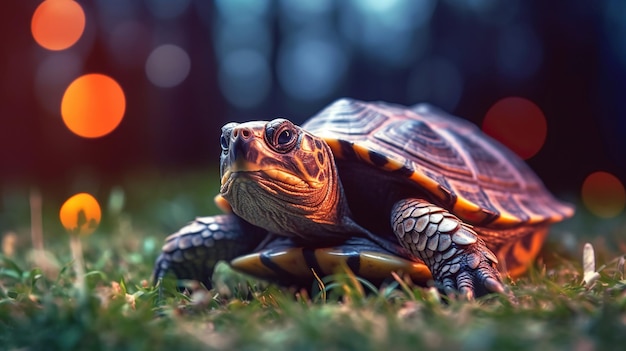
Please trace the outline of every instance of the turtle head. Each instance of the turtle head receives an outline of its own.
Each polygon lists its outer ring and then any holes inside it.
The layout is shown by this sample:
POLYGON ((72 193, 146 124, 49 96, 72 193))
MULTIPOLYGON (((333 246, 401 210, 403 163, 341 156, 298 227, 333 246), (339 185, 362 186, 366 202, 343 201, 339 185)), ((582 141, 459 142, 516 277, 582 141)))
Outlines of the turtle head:
POLYGON ((337 219, 344 214, 347 209, 343 202, 343 195, 330 147, 324 141, 285 119, 277 119, 270 121, 257 121, 242 123, 228 123, 222 129, 221 142, 221 184, 220 193, 231 205, 234 213, 253 224, 264 228, 271 232, 291 236, 307 236, 321 235, 324 230, 320 226, 328 227, 338 223, 337 219))

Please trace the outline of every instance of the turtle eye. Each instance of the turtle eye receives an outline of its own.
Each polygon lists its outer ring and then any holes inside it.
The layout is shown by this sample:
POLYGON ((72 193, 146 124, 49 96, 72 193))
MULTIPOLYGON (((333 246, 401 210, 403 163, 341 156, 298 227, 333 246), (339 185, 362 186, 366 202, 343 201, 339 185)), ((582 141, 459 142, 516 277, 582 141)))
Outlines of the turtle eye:
POLYGON ((284 119, 277 119, 266 124, 266 139, 268 143, 275 151, 283 153, 291 151, 295 146, 297 142, 298 131, 293 123, 284 119))
POLYGON ((291 130, 286 129, 281 131, 277 138, 277 144, 280 145, 286 145, 290 143, 293 138, 293 134, 291 130))

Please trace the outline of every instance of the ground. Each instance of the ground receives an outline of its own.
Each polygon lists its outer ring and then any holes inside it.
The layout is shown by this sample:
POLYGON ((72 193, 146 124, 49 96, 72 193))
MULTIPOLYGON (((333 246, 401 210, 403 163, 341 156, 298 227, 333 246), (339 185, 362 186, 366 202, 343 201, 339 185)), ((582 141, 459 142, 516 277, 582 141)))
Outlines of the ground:
POLYGON ((57 225, 57 204, 44 201, 43 222, 44 250, 33 248, 30 236, 28 208, 19 205, 13 223, 23 223, 3 233, 3 250, 0 256, 0 350, 265 350, 417 350, 622 350, 626 342, 626 284, 623 261, 626 226, 624 218, 600 220, 580 210, 575 218, 554 228, 540 258, 525 277, 507 281, 517 301, 494 295, 471 302, 446 299, 433 289, 416 286, 398 276, 382 287, 376 287, 347 272, 319 280, 308 289, 297 290, 280 287, 233 272, 225 264, 219 265, 211 291, 189 282, 188 288, 193 294, 178 292, 170 281, 163 285, 161 293, 150 282, 152 267, 165 235, 195 216, 216 213, 209 200, 214 189, 206 185, 207 173, 182 176, 153 176, 146 180, 144 175, 122 181, 120 187, 102 191, 103 221, 96 233, 80 239, 85 263, 85 281, 77 280, 75 264, 69 247, 70 237, 57 225))

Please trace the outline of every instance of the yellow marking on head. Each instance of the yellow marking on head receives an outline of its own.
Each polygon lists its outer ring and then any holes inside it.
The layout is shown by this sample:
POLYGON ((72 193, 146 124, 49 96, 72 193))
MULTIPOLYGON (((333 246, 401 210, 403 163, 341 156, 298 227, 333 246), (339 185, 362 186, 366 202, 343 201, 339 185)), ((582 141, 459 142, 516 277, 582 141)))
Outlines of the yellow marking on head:
POLYGON ((219 194, 214 197, 214 201, 216 205, 222 212, 227 213, 232 213, 232 208, 229 202, 220 194, 219 194))
MULTIPOLYGON (((221 180, 221 184, 224 185, 233 172, 262 172, 272 179, 294 186, 298 186, 305 187, 307 183, 294 174, 281 169, 272 168, 268 169, 264 167, 258 162, 251 162, 242 158, 236 160, 236 162, 230 164, 230 167, 224 171, 221 180)), ((296 159, 294 160, 299 163, 299 168, 303 170, 303 166, 300 160, 296 159)), ((311 179, 306 179, 309 184, 311 179)))
POLYGON ((315 150, 316 148, 313 138, 311 135, 304 133, 302 136, 300 144, 300 149, 304 151, 311 152, 315 150))
POLYGON ((223 173, 220 181, 222 186, 226 183, 231 175, 231 174, 230 170, 226 169, 223 173))
POLYGON ((305 181, 312 187, 319 187, 327 182, 327 179, 330 178, 333 165, 330 164, 333 160, 332 150, 328 148, 326 142, 322 139, 303 131, 298 152, 293 159, 301 173, 305 181))
POLYGON ((288 172, 283 171, 278 169, 268 169, 262 171, 273 179, 293 186, 302 187, 306 187, 307 183, 298 177, 288 172))

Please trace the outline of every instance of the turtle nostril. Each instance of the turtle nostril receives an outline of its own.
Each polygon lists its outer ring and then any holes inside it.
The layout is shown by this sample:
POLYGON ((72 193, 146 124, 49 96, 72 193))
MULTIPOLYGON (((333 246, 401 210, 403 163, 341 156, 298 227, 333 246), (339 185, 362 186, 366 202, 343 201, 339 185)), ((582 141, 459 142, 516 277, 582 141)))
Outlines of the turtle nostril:
POLYGON ((232 138, 235 139, 239 137, 240 137, 243 139, 247 139, 251 137, 252 136, 252 132, 247 128, 241 128, 239 129, 234 129, 232 132, 232 138))

